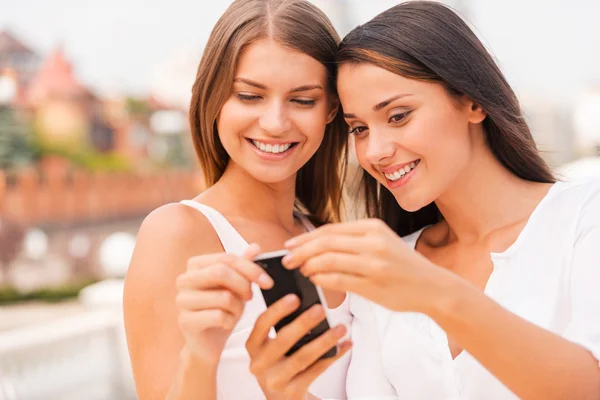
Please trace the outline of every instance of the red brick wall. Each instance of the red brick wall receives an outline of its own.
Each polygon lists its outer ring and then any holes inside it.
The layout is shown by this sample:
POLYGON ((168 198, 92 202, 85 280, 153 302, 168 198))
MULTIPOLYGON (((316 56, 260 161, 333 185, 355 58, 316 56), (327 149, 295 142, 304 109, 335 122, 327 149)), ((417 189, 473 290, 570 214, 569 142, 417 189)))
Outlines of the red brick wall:
POLYGON ((0 215, 25 226, 44 224, 91 222, 145 215, 152 210, 164 204, 194 197, 203 190, 203 182, 201 174, 196 171, 168 171, 144 175, 127 173, 101 174, 93 174, 82 172, 77 172, 69 176, 66 172, 50 174, 42 180, 37 172, 33 170, 24 171, 9 177, 0 170, 0 215))

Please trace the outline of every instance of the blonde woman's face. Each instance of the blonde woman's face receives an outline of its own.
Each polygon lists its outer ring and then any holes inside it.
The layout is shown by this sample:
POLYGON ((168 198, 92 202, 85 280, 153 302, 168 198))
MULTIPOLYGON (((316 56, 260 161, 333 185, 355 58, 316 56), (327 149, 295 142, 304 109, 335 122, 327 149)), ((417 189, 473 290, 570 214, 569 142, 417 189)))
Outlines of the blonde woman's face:
POLYGON ((239 167, 258 180, 271 183, 294 179, 297 172, 315 153, 323 140, 326 124, 331 122, 337 111, 337 105, 327 93, 327 70, 322 64, 305 54, 282 46, 272 40, 261 40, 248 46, 239 58, 231 93, 221 110, 217 122, 219 138, 230 157, 229 167, 239 167))

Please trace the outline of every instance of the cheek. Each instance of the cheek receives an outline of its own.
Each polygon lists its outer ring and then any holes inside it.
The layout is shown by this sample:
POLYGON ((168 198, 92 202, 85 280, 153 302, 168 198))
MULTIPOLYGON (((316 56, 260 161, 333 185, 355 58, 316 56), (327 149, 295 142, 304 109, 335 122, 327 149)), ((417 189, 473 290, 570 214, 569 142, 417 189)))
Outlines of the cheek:
POLYGON ((405 139, 405 144, 407 148, 422 157, 425 166, 431 178, 445 182, 450 182, 468 164, 471 152, 471 147, 468 124, 460 118, 453 112, 435 114, 428 118, 424 118, 412 129, 406 132, 405 139))
POLYGON ((251 125, 256 118, 249 109, 249 107, 245 107, 239 103, 236 99, 228 99, 221 109, 217 121, 217 127, 221 141, 225 144, 237 136, 249 126, 251 125))
POLYGON ((293 124, 298 131, 310 141, 318 147, 324 137, 324 133, 326 128, 326 112, 318 107, 312 110, 302 110, 293 113, 293 124))

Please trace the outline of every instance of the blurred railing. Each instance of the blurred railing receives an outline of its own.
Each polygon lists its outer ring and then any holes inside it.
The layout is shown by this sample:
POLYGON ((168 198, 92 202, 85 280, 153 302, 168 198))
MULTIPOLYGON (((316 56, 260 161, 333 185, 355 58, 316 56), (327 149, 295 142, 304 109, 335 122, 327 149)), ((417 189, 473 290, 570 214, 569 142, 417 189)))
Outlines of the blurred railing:
POLYGON ((128 360, 122 318, 119 310, 107 309, 94 311, 48 324, 25 327, 0 333, 0 400, 131 400, 136 398, 128 360))
POLYGON ((196 171, 181 170, 167 171, 144 175, 128 173, 92 174, 83 172, 43 174, 43 179, 36 170, 23 171, 9 176, 0 169, 0 217, 4 216, 12 221, 25 226, 56 223, 65 224, 108 220, 134 216, 142 216, 160 205, 192 197, 203 190, 202 175, 196 171))

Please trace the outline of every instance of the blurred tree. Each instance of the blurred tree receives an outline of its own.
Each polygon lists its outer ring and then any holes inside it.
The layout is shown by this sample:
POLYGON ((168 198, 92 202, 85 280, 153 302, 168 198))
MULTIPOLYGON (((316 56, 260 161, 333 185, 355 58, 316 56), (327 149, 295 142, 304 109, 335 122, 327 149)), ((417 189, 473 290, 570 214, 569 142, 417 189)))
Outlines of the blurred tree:
POLYGON ((15 111, 9 107, 0 105, 0 169, 7 169, 21 166, 32 162, 34 155, 34 151, 28 138, 27 132, 24 125, 19 122, 15 114, 15 111))
POLYGON ((132 97, 126 97, 126 109, 128 113, 132 116, 148 116, 151 112, 151 108, 147 101, 143 99, 140 99, 132 97))

